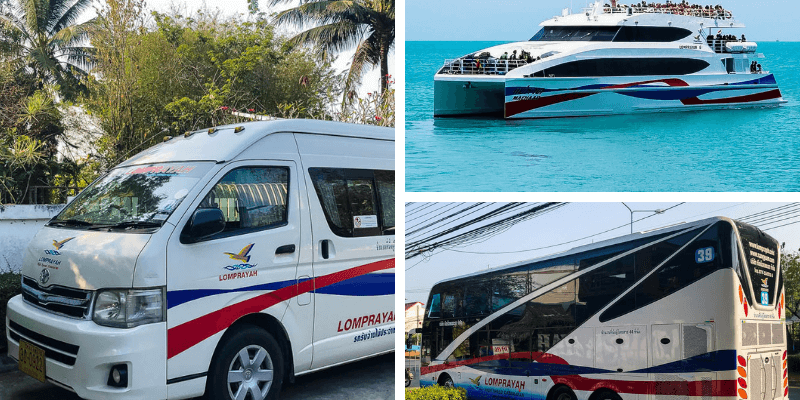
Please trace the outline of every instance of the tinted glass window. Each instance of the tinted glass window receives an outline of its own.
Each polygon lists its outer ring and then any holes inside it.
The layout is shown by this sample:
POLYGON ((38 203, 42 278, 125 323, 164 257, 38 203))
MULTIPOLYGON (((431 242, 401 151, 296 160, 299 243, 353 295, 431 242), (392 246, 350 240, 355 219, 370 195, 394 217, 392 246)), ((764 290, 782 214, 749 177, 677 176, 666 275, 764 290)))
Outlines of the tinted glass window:
POLYGON ((285 167, 248 167, 235 169, 227 173, 212 189, 200 203, 199 208, 217 208, 221 210, 225 218, 225 230, 220 235, 225 236, 235 233, 243 233, 287 224, 287 208, 289 173, 289 169, 285 167))
POLYGON ((614 37, 619 28, 615 26, 611 27, 577 27, 572 26, 568 27, 544 27, 529 40, 534 41, 611 41, 614 37))
POLYGON ((378 193, 379 202, 384 230, 391 230, 393 234, 395 223, 395 175, 394 171, 375 171, 376 186, 378 193))
POLYGON ((762 305, 770 305, 774 304, 778 272, 778 242, 774 239, 760 230, 750 225, 737 222, 737 226, 741 240, 746 259, 745 265, 747 266, 751 281, 751 286, 754 292, 756 303, 762 305))
POLYGON ((708 67, 709 63, 703 60, 675 58, 610 58, 606 59, 593 59, 573 61, 557 65, 534 73, 534 77, 573 77, 596 76, 634 76, 657 75, 685 75, 698 72, 708 67))
POLYGON ((622 26, 612 41, 617 42, 671 42, 683 39, 692 34, 692 32, 684 28, 668 27, 622 26))
POLYGON ((653 303, 678 291, 707 276, 717 270, 731 265, 728 260, 730 253, 730 226, 726 223, 717 223, 681 251, 671 258, 657 271, 638 284, 636 288, 618 301, 600 316, 600 321, 605 322, 623 315, 653 303))
POLYGON ((331 230, 339 236, 350 237, 386 235, 394 235, 394 172, 353 169, 315 168, 310 168, 309 173, 331 230))

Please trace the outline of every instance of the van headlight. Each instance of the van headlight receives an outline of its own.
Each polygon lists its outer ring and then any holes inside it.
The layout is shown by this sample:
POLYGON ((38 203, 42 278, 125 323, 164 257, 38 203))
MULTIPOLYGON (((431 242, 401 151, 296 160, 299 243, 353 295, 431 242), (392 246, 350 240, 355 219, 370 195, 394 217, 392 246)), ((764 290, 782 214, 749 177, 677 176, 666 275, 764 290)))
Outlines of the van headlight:
POLYGON ((152 323, 163 322, 165 314, 164 309, 164 288, 159 288, 149 289, 99 290, 96 295, 93 316, 94 322, 100 325, 123 328, 131 328, 141 325, 152 323))

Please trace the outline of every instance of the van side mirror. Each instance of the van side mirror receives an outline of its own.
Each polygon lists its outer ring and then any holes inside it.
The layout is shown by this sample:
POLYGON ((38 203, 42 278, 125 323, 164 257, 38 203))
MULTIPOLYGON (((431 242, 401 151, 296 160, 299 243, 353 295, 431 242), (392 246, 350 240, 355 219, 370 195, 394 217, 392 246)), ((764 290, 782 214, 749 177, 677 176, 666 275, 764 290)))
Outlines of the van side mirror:
POLYGON ((223 231, 226 225, 225 218, 221 210, 217 208, 199 208, 194 213, 188 223, 184 232, 189 240, 196 241, 221 232, 223 231))

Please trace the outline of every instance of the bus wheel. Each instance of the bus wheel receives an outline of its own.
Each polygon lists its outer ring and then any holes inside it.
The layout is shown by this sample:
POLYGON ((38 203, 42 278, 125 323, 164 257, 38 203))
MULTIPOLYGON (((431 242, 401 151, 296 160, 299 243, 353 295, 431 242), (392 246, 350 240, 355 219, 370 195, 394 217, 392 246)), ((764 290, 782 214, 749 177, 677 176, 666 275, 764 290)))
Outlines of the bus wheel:
POLYGON ((577 398, 573 391, 567 386, 561 386, 556 388, 551 397, 550 400, 577 400, 577 398))
POLYGON ((614 391, 608 390, 603 390, 599 392, 598 392, 596 396, 594 396, 594 400, 622 400, 620 396, 616 393, 614 391))
POLYGON ((210 399, 229 399, 233 400, 249 398, 255 400, 277 399, 283 379, 283 360, 279 345, 269 333, 254 326, 247 326, 230 336, 218 350, 209 372, 207 396, 210 399))
POLYGON ((444 387, 451 388, 455 387, 454 383, 451 377, 447 374, 443 374, 439 379, 439 385, 444 387))

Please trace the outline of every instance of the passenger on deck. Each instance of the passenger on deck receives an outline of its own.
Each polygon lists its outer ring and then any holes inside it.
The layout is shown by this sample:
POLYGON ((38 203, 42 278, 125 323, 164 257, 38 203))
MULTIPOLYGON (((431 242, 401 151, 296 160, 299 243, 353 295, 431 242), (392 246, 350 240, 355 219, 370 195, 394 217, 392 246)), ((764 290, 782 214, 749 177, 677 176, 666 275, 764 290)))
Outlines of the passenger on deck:
POLYGON ((512 53, 512 54, 509 59, 512 60, 517 60, 517 50, 513 50, 512 53))
POLYGON ((762 66, 759 64, 757 64, 757 70, 756 72, 760 74, 764 71, 762 71, 762 66))
POLYGON ((508 58, 508 54, 509 53, 505 52, 501 55, 500 59, 503 60, 507 60, 508 58))
POLYGON ((752 61, 750 65, 750 71, 751 73, 755 73, 756 71, 756 61, 752 61))
POLYGON ((741 37, 741 42, 746 42, 746 39, 744 34, 742 34, 741 37))

